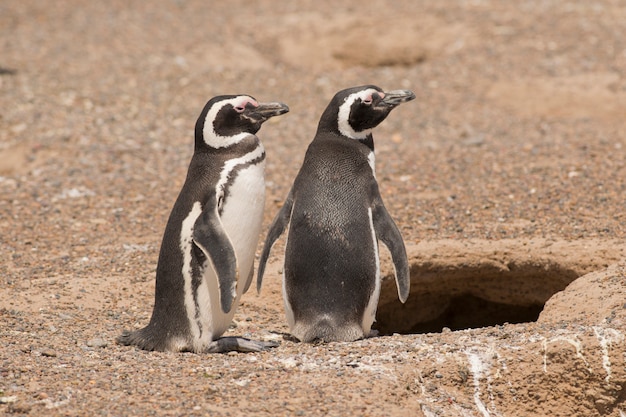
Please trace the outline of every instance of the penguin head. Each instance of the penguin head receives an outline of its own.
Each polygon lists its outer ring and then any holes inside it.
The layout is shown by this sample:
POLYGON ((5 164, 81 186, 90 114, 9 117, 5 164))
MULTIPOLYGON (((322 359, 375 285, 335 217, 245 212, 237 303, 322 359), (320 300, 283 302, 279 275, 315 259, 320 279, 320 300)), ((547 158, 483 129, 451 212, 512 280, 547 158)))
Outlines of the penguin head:
POLYGON ((239 142, 246 137, 257 133, 265 121, 272 117, 286 113, 290 110, 285 104, 277 102, 269 103, 260 103, 250 95, 223 95, 212 98, 208 101, 197 120, 195 128, 196 147, 224 148, 239 142))
POLYGON ((352 139, 365 140, 371 133, 372 129, 381 123, 395 107, 404 102, 415 99, 414 93, 408 90, 396 90, 385 92, 379 87, 372 85, 366 85, 343 90, 336 93, 320 119, 318 130, 331 131, 352 139))

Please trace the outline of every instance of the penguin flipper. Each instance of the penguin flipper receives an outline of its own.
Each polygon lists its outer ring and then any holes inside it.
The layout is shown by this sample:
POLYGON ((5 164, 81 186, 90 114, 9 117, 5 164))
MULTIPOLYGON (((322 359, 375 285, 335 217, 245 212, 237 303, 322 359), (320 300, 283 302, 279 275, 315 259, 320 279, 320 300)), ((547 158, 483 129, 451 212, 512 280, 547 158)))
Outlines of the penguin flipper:
POLYGON ((194 225, 192 238, 194 243, 198 246, 211 262, 215 270, 218 280, 218 284, 220 292, 220 302, 222 310, 226 313, 230 312, 236 295, 236 289, 238 277, 238 270, 236 254, 232 244, 222 225, 217 209, 217 202, 208 202, 205 206, 205 208, 196 221, 194 225))
POLYGON ((254 272, 254 267, 253 265, 250 269, 250 271, 246 280, 244 288, 243 293, 246 293, 248 290, 253 280, 254 272))
POLYGON ((245 353, 250 352, 259 352, 279 346, 279 343, 270 341, 264 341, 254 340, 238 337, 222 337, 212 342, 206 350, 206 353, 225 353, 233 351, 241 352, 245 353))
POLYGON ((269 254, 272 247, 275 242, 280 236, 282 234, 289 223, 293 206, 293 190, 290 191, 281 209, 275 217, 270 227, 267 235, 259 262, 257 277, 257 292, 260 293, 264 271, 269 254))
POLYGON ((404 303, 408 297, 410 292, 410 273, 406 249, 401 235, 395 223, 389 214, 380 198, 373 205, 372 210, 373 224, 377 238, 382 241, 389 250, 391 255, 395 270, 395 278, 398 291, 398 295, 401 302, 404 303))

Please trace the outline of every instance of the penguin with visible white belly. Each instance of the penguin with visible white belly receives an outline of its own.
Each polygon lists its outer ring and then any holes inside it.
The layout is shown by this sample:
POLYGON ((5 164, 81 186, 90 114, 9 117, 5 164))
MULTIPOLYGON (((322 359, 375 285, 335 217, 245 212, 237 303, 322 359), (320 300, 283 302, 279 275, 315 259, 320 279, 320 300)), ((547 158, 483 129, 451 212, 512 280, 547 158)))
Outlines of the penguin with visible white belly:
POLYGON ((270 227, 259 263, 256 289, 260 291, 265 265, 272 246, 288 226, 283 275, 283 296, 287 319, 292 335, 304 342, 323 341, 350 341, 369 336, 377 307, 380 289, 380 273, 378 241, 382 241, 390 251, 395 269, 395 277, 400 301, 405 302, 409 294, 410 282, 409 268, 405 247, 399 230, 386 209, 380 195, 374 169, 374 146, 372 131, 397 105, 415 98, 413 92, 402 90, 385 92, 376 86, 369 85, 342 90, 336 94, 321 117, 316 135, 307 150, 304 161, 284 204, 270 227))
POLYGON ((265 194, 264 170, 265 166, 265 150, 256 134, 266 120, 288 112, 288 107, 281 103, 259 103, 249 95, 214 96, 204 107, 195 125, 195 147, 185 182, 172 210, 163 237, 156 273, 155 301, 151 320, 146 327, 136 331, 124 332, 117 340, 120 344, 137 346, 145 350, 208 352, 243 351, 259 351, 276 344, 233 337, 219 339, 230 325, 240 298, 249 287, 253 277, 253 263, 262 223, 265 194))

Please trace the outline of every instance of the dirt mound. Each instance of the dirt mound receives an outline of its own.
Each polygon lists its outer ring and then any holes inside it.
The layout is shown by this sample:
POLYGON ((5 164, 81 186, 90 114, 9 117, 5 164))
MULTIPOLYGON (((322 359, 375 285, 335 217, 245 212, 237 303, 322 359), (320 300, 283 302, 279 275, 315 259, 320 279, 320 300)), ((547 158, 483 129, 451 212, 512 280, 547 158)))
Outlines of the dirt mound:
POLYGON ((316 13, 288 17, 289 28, 282 27, 274 38, 281 59, 290 65, 312 69, 326 69, 355 67, 408 66, 419 64, 432 57, 452 52, 470 39, 468 29, 461 24, 450 25, 431 15, 425 15, 400 17, 384 12, 375 18, 363 18, 350 14, 336 14, 327 17, 316 13), (286 29, 291 36, 283 36, 286 29))

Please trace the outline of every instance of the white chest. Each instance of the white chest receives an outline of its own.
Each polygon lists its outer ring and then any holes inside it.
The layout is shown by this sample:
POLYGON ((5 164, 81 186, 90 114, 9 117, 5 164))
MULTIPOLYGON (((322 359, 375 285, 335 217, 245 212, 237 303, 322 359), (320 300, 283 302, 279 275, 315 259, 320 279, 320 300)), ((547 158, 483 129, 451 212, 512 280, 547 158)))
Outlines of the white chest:
POLYGON ((239 170, 234 178, 226 188, 221 217, 223 226, 236 252, 241 279, 246 279, 248 273, 251 268, 262 225, 265 196, 265 186, 264 175, 265 161, 256 164, 247 166, 239 170))

